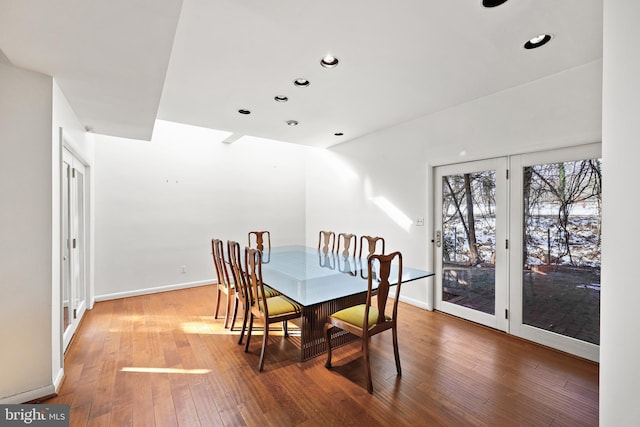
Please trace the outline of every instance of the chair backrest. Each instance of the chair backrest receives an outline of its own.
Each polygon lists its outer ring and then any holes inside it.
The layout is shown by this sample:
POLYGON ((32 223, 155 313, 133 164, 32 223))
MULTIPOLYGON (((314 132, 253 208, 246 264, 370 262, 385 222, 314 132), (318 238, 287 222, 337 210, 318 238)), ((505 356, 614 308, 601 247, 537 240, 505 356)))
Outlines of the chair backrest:
POLYGON ((374 326, 370 330, 375 333, 375 328, 389 322, 385 317, 385 311, 391 286, 396 285, 395 296, 393 302, 393 306, 391 320, 395 321, 396 317, 402 279, 402 254, 397 251, 387 255, 379 254, 370 255, 368 259, 368 288, 366 306, 364 319, 368 319, 369 311, 371 304, 373 295, 376 295, 376 307, 378 310, 378 317, 374 326), (397 277, 391 277, 392 264, 397 261, 397 277), (373 271, 377 264, 379 270, 376 275, 373 271), (374 280, 378 285, 377 290, 373 289, 374 280), (396 279, 395 283, 391 282, 392 279, 396 279))
POLYGON ((332 231, 320 231, 319 233, 318 250, 321 250, 326 253, 329 252, 334 252, 335 248, 335 233, 332 231), (330 251, 329 249, 330 246, 330 251))
POLYGON ((357 237, 355 234, 343 233, 339 233, 337 240, 337 253, 345 257, 351 256, 355 257, 356 253, 357 241, 357 237))
POLYGON ((212 239, 212 253, 218 281, 218 284, 223 285, 224 289, 229 289, 231 287, 231 283, 228 272, 227 264, 224 259, 224 248, 222 240, 218 239, 212 239))
POLYGON ((258 307, 260 312, 266 317, 268 316, 267 298, 264 289, 262 279, 262 252, 257 249, 246 247, 245 250, 245 263, 247 284, 248 294, 248 298, 251 303, 252 308, 258 307))
POLYGON ((264 251, 265 238, 266 236, 266 241, 267 247, 270 251, 271 247, 270 236, 270 231, 250 231, 248 234, 248 246, 259 249, 259 250, 264 251), (255 240, 255 245, 251 242, 255 240))
POLYGON ((227 241, 227 250, 229 257, 229 262, 238 297, 245 306, 250 303, 249 293, 248 293, 246 276, 241 263, 241 251, 239 243, 234 241, 227 241))
POLYGON ((360 239, 360 243, 359 258, 362 258, 363 250, 365 247, 365 240, 367 243, 367 251, 365 254, 366 257, 375 253, 384 254, 385 250, 385 242, 384 238, 380 237, 375 237, 363 235, 360 239), (381 242, 381 252, 377 251, 378 242, 381 242))

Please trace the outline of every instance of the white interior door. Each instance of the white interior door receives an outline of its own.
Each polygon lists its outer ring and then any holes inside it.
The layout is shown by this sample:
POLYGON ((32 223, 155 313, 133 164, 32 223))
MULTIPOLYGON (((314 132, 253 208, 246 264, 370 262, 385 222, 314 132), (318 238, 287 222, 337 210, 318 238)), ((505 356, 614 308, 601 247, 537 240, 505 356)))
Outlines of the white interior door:
POLYGON ((508 295, 507 280, 508 264, 506 254, 507 234, 507 158, 500 158, 438 167, 434 174, 436 248, 435 273, 435 309, 501 330, 508 331, 507 312, 508 295))
POLYGON ((87 281, 87 223, 86 219, 87 205, 87 190, 85 168, 83 164, 67 150, 63 149, 62 180, 62 267, 62 305, 63 327, 63 347, 65 351, 86 309, 87 281))

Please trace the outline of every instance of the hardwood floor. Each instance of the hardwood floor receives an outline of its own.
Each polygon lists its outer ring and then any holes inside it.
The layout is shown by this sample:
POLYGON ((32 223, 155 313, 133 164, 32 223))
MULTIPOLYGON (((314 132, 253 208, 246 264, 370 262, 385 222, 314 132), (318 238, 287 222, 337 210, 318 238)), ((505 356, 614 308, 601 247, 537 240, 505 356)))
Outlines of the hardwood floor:
POLYGON ((399 344, 403 375, 396 377, 390 332, 373 337, 371 355, 374 395, 367 394, 359 344, 354 343, 335 349, 333 370, 326 370, 324 355, 303 363, 296 362, 295 336, 286 339, 276 332, 270 339, 263 373, 257 371, 261 337, 252 338, 249 354, 237 344, 238 331, 230 332, 222 327, 223 319, 213 320, 215 297, 212 285, 189 289, 96 303, 94 309, 88 312, 65 357, 65 379, 58 395, 46 403, 65 403, 71 405, 71 425, 137 426, 324 426, 329 425, 406 426, 499 426, 520 425, 543 426, 585 426, 598 424, 598 365, 579 359, 440 313, 429 312, 401 303, 399 310, 399 344))

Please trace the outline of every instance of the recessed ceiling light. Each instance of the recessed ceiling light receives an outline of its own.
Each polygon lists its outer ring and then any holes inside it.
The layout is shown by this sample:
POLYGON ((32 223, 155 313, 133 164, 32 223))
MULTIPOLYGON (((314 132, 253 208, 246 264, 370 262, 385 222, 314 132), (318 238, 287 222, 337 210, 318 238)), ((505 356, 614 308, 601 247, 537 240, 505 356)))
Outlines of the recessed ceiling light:
POLYGON ((548 34, 541 34, 537 36, 532 38, 525 43, 524 46, 525 49, 533 49, 542 46, 551 40, 552 36, 548 34))
POLYGON ((320 63, 322 67, 327 68, 333 68, 337 66, 339 62, 338 58, 331 55, 327 55, 321 59, 320 63))
POLYGON ((341 136, 345 135, 341 132, 337 132, 333 134, 336 136, 341 136))
POLYGON ((298 87, 306 87, 310 85, 310 81, 306 79, 302 78, 297 78, 299 79, 294 80, 294 85, 298 87))
POLYGON ((274 97, 274 100, 278 102, 286 102, 288 101, 288 97, 287 96, 283 96, 279 95, 274 97))
POLYGON ((483 0, 483 6, 489 8, 498 6, 506 2, 508 0, 483 0))
POLYGON ((239 108, 238 113, 245 115, 251 114, 251 111, 249 110, 244 109, 240 109, 239 108))
POLYGON ((298 121, 294 120, 289 120, 285 123, 287 123, 287 125, 292 126, 296 126, 300 123, 298 121))

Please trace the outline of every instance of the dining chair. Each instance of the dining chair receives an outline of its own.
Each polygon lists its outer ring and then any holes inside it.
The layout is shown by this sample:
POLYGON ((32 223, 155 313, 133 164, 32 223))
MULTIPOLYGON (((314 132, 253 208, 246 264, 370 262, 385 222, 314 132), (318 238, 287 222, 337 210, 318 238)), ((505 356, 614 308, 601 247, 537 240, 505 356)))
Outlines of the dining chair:
POLYGON ((357 237, 355 234, 345 233, 339 233, 337 239, 337 265, 340 272, 352 275, 356 275, 356 264, 354 263, 357 249, 357 237))
POLYGON ((263 340, 258 367, 258 371, 262 371, 264 366, 264 357, 268 339, 270 323, 283 322, 283 327, 286 338, 288 334, 286 322, 290 320, 301 318, 302 309, 299 305, 292 301, 281 295, 271 297, 267 297, 262 279, 262 251, 248 247, 245 250, 245 264, 247 281, 248 295, 251 302, 249 313, 249 324, 245 346, 245 352, 249 352, 249 346, 255 317, 261 318, 264 325, 263 340))
POLYGON ((263 253, 263 263, 268 263, 270 258, 271 244, 269 231, 250 231, 248 234, 248 246, 261 250, 263 253), (265 242, 266 244, 266 250, 265 247, 265 242))
POLYGON ((327 357, 326 368, 332 368, 331 329, 336 328, 344 330, 361 338, 365 369, 365 374, 368 392, 373 393, 369 351, 370 337, 386 330, 391 329, 397 375, 401 375, 401 369, 397 336, 397 312, 402 276, 402 254, 397 251, 387 255, 375 254, 368 257, 368 290, 365 304, 356 305, 336 312, 329 316, 323 330, 327 346, 327 357), (386 310, 390 287, 397 284, 391 314, 386 314, 386 310), (395 283, 390 283, 391 267, 393 262, 397 262, 398 277, 395 283), (372 305, 373 289, 374 281, 378 284, 375 305, 372 305), (378 263, 378 279, 373 279, 373 273, 374 263, 378 263))
POLYGON ((363 250, 365 247, 365 240, 367 243, 367 253, 365 253, 365 257, 371 255, 375 253, 384 254, 385 250, 385 242, 384 238, 380 237, 375 237, 364 235, 360 239, 360 243, 359 258, 362 258, 363 250), (382 243, 381 244, 381 252, 377 252, 378 242, 382 243))
POLYGON ((337 239, 337 253, 345 257, 351 256, 356 257, 357 241, 357 237, 355 234, 343 233, 339 233, 337 239))
POLYGON ((335 233, 332 231, 319 231, 318 251, 322 248, 323 253, 334 252, 335 248, 335 233), (329 250, 329 246, 332 248, 329 250))
POLYGON ((218 318, 220 304, 221 294, 224 293, 227 301, 224 324, 224 328, 227 328, 229 323, 229 315, 231 311, 231 299, 234 298, 233 317, 235 318, 237 311, 237 301, 234 289, 235 283, 230 280, 227 263, 224 258, 223 242, 219 239, 212 239, 212 252, 217 278, 217 298, 214 319, 218 318))
MULTIPOLYGON (((229 257, 229 262, 233 278, 236 285, 236 294, 241 306, 243 310, 243 321, 238 344, 242 344, 243 338, 246 330, 247 322, 249 315, 249 309, 251 305, 250 296, 246 274, 241 263, 241 254, 240 243, 233 241, 228 241, 227 245, 229 257)), ((264 284, 264 291, 268 297, 280 295, 279 292, 264 284)), ((234 314, 231 323, 231 330, 233 330, 236 318, 234 314)))

